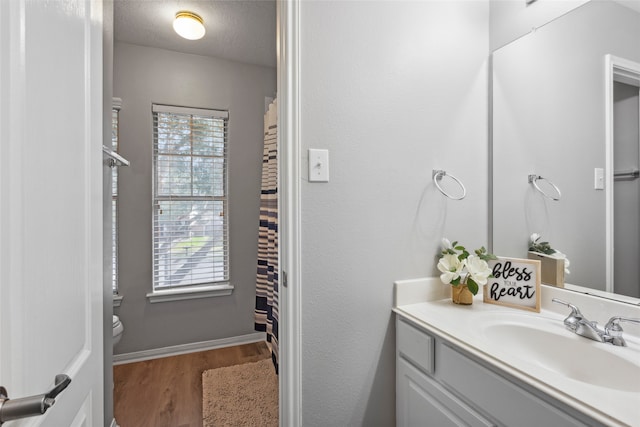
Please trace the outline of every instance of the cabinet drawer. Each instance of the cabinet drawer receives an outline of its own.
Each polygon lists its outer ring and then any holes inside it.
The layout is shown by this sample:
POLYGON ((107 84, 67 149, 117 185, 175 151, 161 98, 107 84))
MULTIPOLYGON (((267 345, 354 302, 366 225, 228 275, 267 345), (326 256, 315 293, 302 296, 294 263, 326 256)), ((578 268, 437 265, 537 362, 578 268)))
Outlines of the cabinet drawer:
POLYGON ((497 374, 470 359, 446 345, 439 345, 437 354, 438 360, 438 377, 440 381, 489 414, 505 426, 532 427, 549 426, 560 427, 587 427, 566 413, 544 401, 497 374))
POLYGON ((398 317, 397 324, 397 347, 399 355, 410 361, 427 373, 433 374, 434 370, 434 338, 421 331, 398 317))

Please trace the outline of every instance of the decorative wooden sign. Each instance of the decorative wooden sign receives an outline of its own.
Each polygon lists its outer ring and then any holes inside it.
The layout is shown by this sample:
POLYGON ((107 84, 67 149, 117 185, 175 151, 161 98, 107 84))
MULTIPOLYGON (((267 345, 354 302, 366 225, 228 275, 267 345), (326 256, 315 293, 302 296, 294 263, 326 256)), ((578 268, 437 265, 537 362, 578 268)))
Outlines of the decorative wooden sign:
POLYGON ((537 260, 506 258, 499 257, 495 260, 488 261, 489 266, 492 270, 494 277, 488 279, 488 281, 483 290, 483 302, 500 305, 536 312, 540 312, 541 299, 540 294, 541 266, 541 262, 537 260))
POLYGON ((564 288, 565 260, 562 258, 557 258, 540 253, 529 251, 528 254, 528 259, 539 260, 541 263, 541 283, 563 288, 564 288))

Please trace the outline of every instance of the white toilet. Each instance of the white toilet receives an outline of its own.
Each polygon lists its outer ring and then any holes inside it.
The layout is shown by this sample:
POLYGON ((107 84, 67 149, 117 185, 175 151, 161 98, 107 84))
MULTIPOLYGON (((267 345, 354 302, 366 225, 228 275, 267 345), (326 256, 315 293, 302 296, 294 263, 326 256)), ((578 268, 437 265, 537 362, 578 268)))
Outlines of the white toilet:
POLYGON ((113 346, 114 346, 120 341, 124 328, 118 316, 114 315, 113 316, 113 346))

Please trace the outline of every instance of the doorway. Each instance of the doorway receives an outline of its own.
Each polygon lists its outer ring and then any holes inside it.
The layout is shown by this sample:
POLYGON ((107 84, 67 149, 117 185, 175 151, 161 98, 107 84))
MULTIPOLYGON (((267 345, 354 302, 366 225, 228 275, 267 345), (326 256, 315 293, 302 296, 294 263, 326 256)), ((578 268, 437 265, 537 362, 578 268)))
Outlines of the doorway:
POLYGON ((608 169, 607 196, 607 290, 630 297, 640 297, 640 284, 636 281, 640 271, 637 261, 640 256, 640 81, 640 64, 608 55, 606 59, 607 69, 607 165, 608 169))
MULTIPOLYGON (((296 58, 297 52, 296 32, 291 30, 297 22, 297 5, 291 5, 286 2, 274 2, 277 6, 277 40, 279 52, 277 62, 278 71, 277 76, 278 98, 282 100, 278 104, 282 133, 279 139, 279 146, 287 145, 283 141, 287 140, 286 135, 291 135, 291 128, 297 126, 296 114, 291 113, 291 104, 290 100, 294 91, 284 86, 291 85, 291 75, 298 76, 291 58, 296 58)), ((292 298, 283 285, 280 311, 282 319, 280 324, 281 340, 282 357, 280 375, 282 385, 279 390, 286 395, 293 396, 292 401, 300 395, 299 391, 292 393, 286 391, 290 387, 299 390, 299 375, 288 375, 290 362, 292 370, 299 365, 299 350, 290 349, 297 344, 286 346, 290 343, 287 337, 291 336, 289 331, 299 328, 300 321, 289 322, 286 318, 293 306, 297 311, 299 303, 294 299, 293 303, 286 304, 292 298)), ((288 201, 288 193, 285 189, 288 182, 291 186, 297 186, 297 172, 286 172, 298 165, 291 165, 298 162, 290 160, 293 150, 284 148, 280 159, 283 178, 282 210, 289 209, 289 214, 283 214, 281 231, 284 235, 286 229, 290 228, 289 222, 297 215, 296 204, 288 201), (290 176, 288 181, 284 175, 290 176)), ((292 253, 285 237, 283 236, 281 247, 283 260, 280 267, 284 270, 293 263, 287 261, 287 256, 292 253)), ((127 99, 123 94, 115 91, 113 95, 123 97, 123 113, 131 104, 127 105, 127 99)), ((296 280, 296 268, 291 266, 288 277, 290 282, 296 280)), ((281 397, 281 407, 286 406, 287 399, 281 397)), ((166 7, 166 2, 152 2, 161 6, 166 7)), ((124 323, 136 324, 127 320, 125 315, 124 323)), ((286 423, 286 416, 280 418, 286 423)), ((296 236, 295 231, 288 236, 296 236)), ((122 304, 127 304, 127 296, 122 304)), ((296 190, 292 190, 293 194, 297 194, 296 190)), ((154 13, 149 12, 153 19, 154 13)), ((144 84, 144 79, 138 81, 144 84)), ((133 155, 132 162, 136 159, 133 155)), ((117 6, 123 2, 117 2, 117 6)), ((142 313, 142 309, 137 312, 142 313)), ((293 336, 297 336, 295 331, 293 336)))

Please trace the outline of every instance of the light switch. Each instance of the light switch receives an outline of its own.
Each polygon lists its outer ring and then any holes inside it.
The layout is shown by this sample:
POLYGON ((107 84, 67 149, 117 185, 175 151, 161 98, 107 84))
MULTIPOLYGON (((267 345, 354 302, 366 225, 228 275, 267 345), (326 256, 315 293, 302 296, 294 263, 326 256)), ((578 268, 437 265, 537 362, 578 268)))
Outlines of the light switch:
POLYGON ((308 154, 309 182, 329 182, 329 152, 325 149, 309 149, 308 154))
POLYGON ((595 168, 594 171, 594 189, 597 190, 604 190, 604 169, 602 168, 595 168))

